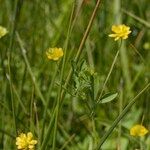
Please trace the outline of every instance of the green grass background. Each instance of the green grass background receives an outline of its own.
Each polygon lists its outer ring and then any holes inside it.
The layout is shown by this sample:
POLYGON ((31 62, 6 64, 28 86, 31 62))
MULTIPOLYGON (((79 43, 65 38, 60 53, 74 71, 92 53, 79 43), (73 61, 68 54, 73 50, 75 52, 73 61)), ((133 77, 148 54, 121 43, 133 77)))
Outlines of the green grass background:
MULTIPOLYGON (((149 0, 101 0, 100 4, 90 31, 88 36, 83 46, 82 51, 78 63, 74 61, 82 38, 84 34, 94 8, 96 4, 96 0, 32 0, 0 0, 0 24, 8 29, 9 33, 4 37, 0 39, 0 149, 5 150, 16 150, 15 139, 19 133, 32 131, 35 137, 38 141, 37 149, 41 149, 42 144, 47 133, 46 145, 44 149, 88 150, 92 150, 96 149, 103 136, 112 125, 114 121, 124 108, 150 81, 150 9, 149 0), (123 41, 121 46, 119 55, 104 90, 103 94, 114 92, 118 93, 117 99, 109 103, 97 104, 95 99, 98 91, 102 89, 105 80, 107 76, 116 53, 119 47, 120 42, 116 42, 107 35, 111 33, 111 26, 115 24, 122 24, 130 26, 132 32, 127 40, 123 41), (62 59, 58 62, 49 61, 46 57, 45 52, 48 47, 62 47, 66 53, 63 67, 62 59), (64 86, 70 70, 73 65, 75 70, 67 87, 62 87, 64 86), (84 71, 82 64, 84 62, 86 68, 94 69, 96 73, 93 77, 88 73, 84 71), (60 91, 65 90, 65 96, 60 103, 60 91), (94 99, 90 94, 92 87, 94 88, 94 99), (51 131, 48 132, 48 127, 52 123, 51 131), (58 113, 54 111, 58 106, 58 113), (42 103, 49 101, 48 105, 42 103), (48 110, 46 114, 44 110, 48 110)), ((146 90, 137 100, 137 101, 108 138, 103 145, 101 149, 108 150, 131 150, 142 147, 145 150, 150 150, 150 138, 149 134, 140 139, 131 137, 128 130, 135 124, 143 124, 146 128, 150 129, 150 99, 149 90, 146 90)))

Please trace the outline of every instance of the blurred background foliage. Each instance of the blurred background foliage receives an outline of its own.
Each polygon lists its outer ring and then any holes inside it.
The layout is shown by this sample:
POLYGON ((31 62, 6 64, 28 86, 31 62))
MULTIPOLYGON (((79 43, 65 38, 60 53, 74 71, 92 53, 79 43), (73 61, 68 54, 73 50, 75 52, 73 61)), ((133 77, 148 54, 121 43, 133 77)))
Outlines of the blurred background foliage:
MULTIPOLYGON (((69 140, 64 149, 73 150, 91 150, 93 146, 98 143, 100 139, 110 126, 120 112, 130 101, 150 80, 150 9, 149 0, 111 0, 102 0, 91 30, 87 39, 81 56, 78 64, 74 64, 77 71, 74 75, 69 84, 66 95, 63 102, 59 119, 60 125, 58 129, 57 144, 59 150, 65 142, 69 140), (96 92, 102 87, 118 48, 118 43, 113 41, 108 35, 111 31, 111 26, 117 23, 122 23, 130 26, 132 32, 127 40, 123 44, 123 51, 118 58, 115 66, 108 82, 105 88, 104 93, 114 92, 118 93, 117 98, 112 102, 105 104, 99 104, 96 108, 94 103, 88 95, 91 87, 94 86, 96 92), (94 76, 84 70, 87 67, 95 71, 94 76), (91 119, 91 113, 94 113, 94 118, 95 122, 91 119), (82 68, 82 62, 85 62, 85 68, 82 68), (82 80, 84 75, 87 79, 82 80), (92 83, 91 78, 94 80, 92 83)), ((56 99, 57 89, 60 85, 59 80, 60 67, 58 70, 54 85, 51 93, 48 93, 49 86, 52 81, 53 75, 56 69, 60 65, 56 62, 48 61, 45 54, 45 50, 49 47, 65 47, 71 12, 74 6, 72 30, 68 43, 67 52, 67 61, 65 68, 64 83, 70 69, 73 64, 74 58, 94 7, 96 3, 96 0, 41 0, 21 0, 17 12, 16 20, 14 20, 14 12, 16 5, 16 1, 4 0, 0 0, 0 24, 8 29, 9 34, 0 40, 0 111, 0 149, 8 150, 15 149, 15 131, 13 125, 9 79, 8 64, 7 58, 8 54, 8 49, 12 35, 12 27, 15 23, 16 30, 19 34, 26 50, 26 54, 36 80, 45 99, 50 99, 49 110, 52 109, 56 99)), ((44 108, 39 96, 37 94, 24 60, 15 34, 11 51, 11 74, 13 89, 13 97, 15 105, 15 111, 17 123, 17 132, 33 130, 36 136, 42 127, 44 108), (32 117, 29 115, 31 110, 34 112, 32 117), (31 102, 35 102, 36 106, 32 107, 31 102)), ((103 150, 111 150, 115 149, 128 150, 138 148, 139 144, 138 139, 134 138, 129 135, 129 130, 133 124, 142 123, 150 130, 150 97, 149 92, 145 92, 139 99, 132 109, 121 122, 121 131, 119 125, 103 146, 103 150)), ((149 134, 143 140, 147 149, 150 144, 149 134)), ((46 122, 47 126, 50 119, 47 115, 46 122)))

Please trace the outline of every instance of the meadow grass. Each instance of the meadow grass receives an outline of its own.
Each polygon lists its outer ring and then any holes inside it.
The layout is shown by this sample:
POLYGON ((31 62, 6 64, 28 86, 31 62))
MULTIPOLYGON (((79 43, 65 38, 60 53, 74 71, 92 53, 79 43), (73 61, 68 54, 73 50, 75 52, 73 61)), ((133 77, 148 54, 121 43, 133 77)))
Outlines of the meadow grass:
POLYGON ((150 7, 147 0, 131 1, 115 0, 111 1, 107 0, 56 0, 35 0, 31 1, 27 0, 16 0, 12 1, 6 0, 0 0, 0 26, 4 27, 9 31, 6 35, 0 38, 0 120, 0 150, 13 150, 17 149, 16 140, 22 133, 26 134, 32 132, 26 136, 32 136, 35 144, 35 149, 42 150, 114 150, 129 150, 133 149, 150 150, 150 135, 146 131, 150 130, 150 103, 149 99, 150 75, 150 7), (117 41, 110 37, 112 25, 124 24, 130 27, 131 33, 126 39, 120 39, 117 41), (57 60, 51 60, 47 58, 46 51, 50 48, 55 47, 62 48, 64 54, 57 60), (136 124, 145 126, 145 134, 138 129, 136 136, 131 135, 131 128, 136 124))

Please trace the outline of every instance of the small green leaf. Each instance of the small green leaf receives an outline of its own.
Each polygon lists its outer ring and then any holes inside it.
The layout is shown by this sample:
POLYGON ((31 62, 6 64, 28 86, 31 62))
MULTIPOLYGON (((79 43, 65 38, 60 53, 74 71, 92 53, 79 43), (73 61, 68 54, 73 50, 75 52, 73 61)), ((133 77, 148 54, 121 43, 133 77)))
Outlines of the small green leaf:
POLYGON ((109 93, 105 94, 100 100, 100 103, 105 103, 109 102, 113 100, 117 97, 118 93, 109 93))

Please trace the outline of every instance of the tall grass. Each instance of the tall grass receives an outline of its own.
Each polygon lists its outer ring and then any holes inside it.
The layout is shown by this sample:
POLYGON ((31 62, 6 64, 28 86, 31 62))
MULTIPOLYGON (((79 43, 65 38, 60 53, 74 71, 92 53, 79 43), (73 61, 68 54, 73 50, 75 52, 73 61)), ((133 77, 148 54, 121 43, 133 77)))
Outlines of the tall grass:
POLYGON ((37 142, 36 149, 43 150, 54 150, 61 149, 72 150, 117 149, 123 150, 134 149, 143 147, 148 150, 150 144, 149 133, 140 140, 130 135, 129 130, 135 124, 142 124, 148 129, 150 129, 149 91, 150 81, 150 66, 149 19, 150 7, 149 9, 148 0, 140 1, 124 1, 118 0, 108 1, 98 0, 94 1, 90 0, 65 0, 67 1, 60 0, 56 1, 52 0, 38 0, 28 1, 18 0, 12 1, 6 0, 4 1, 0 0, 0 24, 8 29, 9 33, 0 39, 0 108, 1 112, 0 117, 0 149, 5 150, 10 150, 17 149, 16 144, 16 137, 22 133, 32 132, 37 142), (131 27, 132 32, 128 39, 117 42, 107 36, 111 33, 111 26, 114 24, 125 24, 131 27), (45 53, 49 47, 63 47, 64 56, 57 61, 48 60, 45 53))

